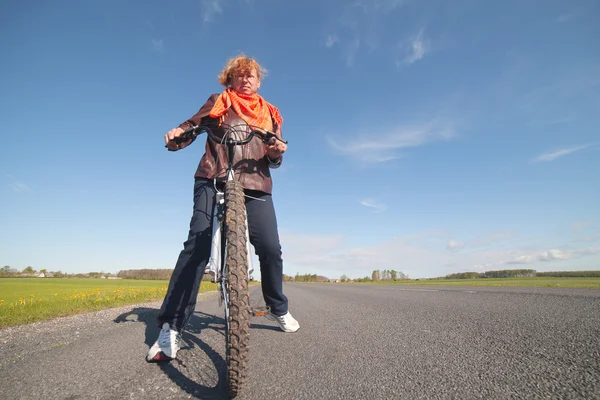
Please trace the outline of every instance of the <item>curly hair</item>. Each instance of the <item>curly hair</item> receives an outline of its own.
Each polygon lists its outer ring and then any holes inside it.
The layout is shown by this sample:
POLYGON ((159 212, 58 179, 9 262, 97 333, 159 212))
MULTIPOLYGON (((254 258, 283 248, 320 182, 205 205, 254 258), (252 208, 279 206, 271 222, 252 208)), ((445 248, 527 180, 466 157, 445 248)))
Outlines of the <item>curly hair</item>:
POLYGON ((226 62, 225 66, 218 76, 218 80, 220 84, 226 87, 230 85, 234 76, 241 74, 248 73, 255 69, 258 79, 261 81, 268 71, 260 65, 255 59, 242 55, 244 54, 237 56, 230 59, 226 62))

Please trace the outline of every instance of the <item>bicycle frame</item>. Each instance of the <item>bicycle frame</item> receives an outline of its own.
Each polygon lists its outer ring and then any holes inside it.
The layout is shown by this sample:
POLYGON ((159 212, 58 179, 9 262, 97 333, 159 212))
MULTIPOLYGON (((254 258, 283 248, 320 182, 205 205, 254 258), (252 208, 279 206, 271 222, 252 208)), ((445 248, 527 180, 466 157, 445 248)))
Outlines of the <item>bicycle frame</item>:
MULTIPOLYGON (((215 192, 216 190, 215 204, 212 217, 212 230, 211 251, 209 260, 205 269, 205 273, 211 274, 213 283, 222 282, 226 276, 224 272, 225 248, 223 234, 223 223, 225 214, 224 203, 224 193, 218 190, 216 186, 216 180, 214 180, 215 192)), ((246 244, 248 271, 248 281, 254 269, 253 268, 247 216, 246 217, 246 244)), ((228 145, 228 155, 229 159, 227 173, 227 181, 234 180, 233 161, 233 145, 228 145)), ((227 292, 223 286, 223 293, 227 292)))

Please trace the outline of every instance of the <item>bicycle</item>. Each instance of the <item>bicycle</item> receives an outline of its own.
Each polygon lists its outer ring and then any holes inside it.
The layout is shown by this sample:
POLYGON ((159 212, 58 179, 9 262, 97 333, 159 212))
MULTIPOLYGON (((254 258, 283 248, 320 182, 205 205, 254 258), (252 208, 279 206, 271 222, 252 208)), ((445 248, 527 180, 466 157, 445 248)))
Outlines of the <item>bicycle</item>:
POLYGON ((248 359, 250 316, 264 316, 269 310, 254 309, 249 302, 248 280, 253 270, 251 258, 249 236, 245 206, 245 194, 242 186, 235 178, 233 163, 235 146, 245 146, 256 136, 266 144, 274 144, 276 140, 288 144, 274 133, 259 127, 240 124, 232 126, 225 126, 223 137, 216 136, 208 126, 201 125, 190 127, 174 140, 178 144, 194 139, 205 132, 211 140, 226 146, 227 162, 226 178, 223 191, 218 190, 217 179, 213 179, 216 193, 215 204, 212 217, 212 233, 211 254, 205 272, 211 274, 213 282, 219 283, 220 301, 224 306, 226 327, 225 332, 226 344, 227 384, 229 398, 236 397, 244 383, 248 359), (253 130, 243 139, 231 138, 247 132, 248 126, 253 130))

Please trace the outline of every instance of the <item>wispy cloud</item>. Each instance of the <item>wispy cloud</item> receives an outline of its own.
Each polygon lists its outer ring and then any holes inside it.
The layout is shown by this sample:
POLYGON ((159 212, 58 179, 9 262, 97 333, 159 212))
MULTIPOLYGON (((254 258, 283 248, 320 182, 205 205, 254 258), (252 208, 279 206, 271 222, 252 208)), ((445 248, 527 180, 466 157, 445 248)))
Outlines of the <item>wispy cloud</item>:
POLYGON ((328 36, 325 41, 325 45, 327 48, 331 48, 332 47, 337 43, 339 42, 339 37, 335 34, 328 36))
POLYGON ((457 251, 465 247, 465 244, 454 240, 449 240, 446 247, 448 251, 457 251))
POLYGON ((310 265, 316 267, 326 263, 330 256, 341 248, 343 244, 343 237, 340 235, 310 235, 290 233, 283 230, 280 235, 282 243, 285 243, 285 260, 298 265, 310 265))
POLYGON ((31 192, 32 190, 29 186, 23 183, 19 182, 13 182, 9 184, 9 187, 16 193, 22 193, 31 192))
POLYGON ((569 259, 570 257, 568 253, 556 249, 552 249, 547 251, 546 251, 539 255, 538 258, 539 261, 545 261, 560 260, 569 259))
POLYGON ((504 263, 508 265, 512 265, 529 264, 533 263, 535 260, 535 258, 527 255, 522 255, 524 256, 518 256, 513 259, 514 260, 505 261, 504 263))
POLYGON ((404 0, 354 0, 356 1, 346 3, 340 14, 335 14, 334 33, 328 35, 324 42, 327 48, 338 47, 342 57, 348 67, 352 67, 357 56, 362 50, 373 51, 380 47, 381 41, 389 35, 385 27, 387 22, 392 18, 392 14, 402 6, 405 2, 404 0))
POLYGON ((497 231, 485 235, 474 238, 468 241, 468 246, 473 248, 482 247, 501 242, 505 241, 516 236, 516 233, 511 231, 497 231))
POLYGON ((579 221, 573 222, 571 226, 574 231, 577 232, 581 231, 587 228, 593 227, 597 225, 597 222, 593 220, 583 220, 579 221))
POLYGON ((16 177, 10 174, 5 174, 5 177, 10 181, 7 186, 15 193, 25 193, 30 192, 33 190, 28 185, 22 182, 16 177))
POLYGON ((308 247, 313 248, 316 252, 329 251, 337 248, 341 245, 343 240, 341 235, 307 235, 290 233, 283 230, 281 233, 282 241, 286 242, 286 246, 290 246, 290 249, 308 247))
POLYGON ((354 4, 354 6, 362 9, 365 14, 381 13, 386 14, 390 12, 403 5, 407 1, 403 0, 357 0, 354 4))
POLYGON ((432 142, 444 140, 449 140, 455 137, 455 132, 453 126, 447 123, 444 124, 437 121, 432 121, 421 125, 413 126, 401 126, 377 137, 370 135, 365 135, 353 138, 348 138, 342 143, 332 138, 327 138, 331 147, 343 154, 354 157, 366 162, 382 162, 400 158, 401 156, 398 152, 404 149, 418 147, 432 142))
POLYGON ((571 147, 558 150, 553 152, 547 153, 542 154, 536 157, 533 161, 536 162, 546 162, 553 161, 561 157, 577 152, 590 147, 587 143, 586 145, 571 147))
POLYGON ((203 15, 203 21, 206 23, 213 21, 214 17, 222 13, 223 11, 223 0, 201 0, 201 4, 203 15))
POLYGON ((404 53, 403 59, 397 62, 397 66, 408 65, 412 64, 424 58, 425 55, 431 51, 430 41, 424 37, 424 31, 422 28, 418 33, 406 41, 401 43, 399 47, 404 53))
POLYGON ((359 202, 361 205, 370 209, 375 213, 379 213, 383 212, 387 210, 387 205, 381 203, 373 199, 365 199, 359 202))
POLYGON ((600 246, 598 247, 592 247, 580 249, 570 250, 550 249, 529 254, 521 255, 512 260, 506 261, 505 264, 531 264, 537 262, 547 262, 563 260, 570 260, 596 254, 600 252, 600 246))
POLYGON ((528 119, 532 125, 564 123, 580 119, 586 119, 595 112, 600 101, 600 65, 596 63, 577 62, 573 59, 571 67, 559 69, 551 80, 536 85, 535 74, 539 64, 529 61, 520 61, 511 74, 507 73, 507 80, 502 82, 502 88, 495 88, 501 93, 510 94, 511 108, 519 114, 528 119))
POLYGON ((354 61, 360 47, 360 39, 356 38, 354 40, 344 43, 342 47, 342 53, 346 63, 346 66, 351 67, 354 65, 354 61))
POLYGON ((508 231, 498 231, 475 237, 465 238, 459 241, 459 240, 452 239, 447 242, 446 249, 452 252, 456 252, 464 249, 470 252, 479 252, 483 251, 506 244, 507 240, 508 240, 516 235, 512 232, 508 231))
POLYGON ((563 14, 556 18, 556 22, 559 23, 565 23, 572 20, 576 15, 577 14, 574 10, 573 12, 571 12, 563 14))
POLYGON ((582 238, 581 241, 586 242, 593 242, 600 241, 600 233, 598 233, 594 235, 589 235, 582 238))
POLYGON ((153 49, 160 52, 164 51, 164 44, 163 39, 154 39, 151 41, 153 49))
POLYGON ((447 242, 446 249, 455 252, 464 249, 471 251, 480 251, 493 246, 497 246, 502 243, 515 236, 515 233, 508 231, 496 231, 498 232, 493 232, 483 235, 474 237, 466 238, 459 240, 452 239, 447 242))

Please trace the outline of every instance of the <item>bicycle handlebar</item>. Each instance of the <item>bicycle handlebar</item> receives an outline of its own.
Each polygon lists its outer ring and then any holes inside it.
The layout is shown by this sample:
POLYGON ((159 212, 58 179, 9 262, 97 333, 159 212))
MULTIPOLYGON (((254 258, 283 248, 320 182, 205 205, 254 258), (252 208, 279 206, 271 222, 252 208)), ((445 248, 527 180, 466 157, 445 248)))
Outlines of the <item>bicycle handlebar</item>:
MULTIPOLYGON (((250 132, 247 138, 240 140, 235 140, 229 137, 225 139, 217 137, 207 126, 198 125, 197 126, 193 126, 187 129, 179 136, 173 139, 175 143, 179 144, 195 138, 205 132, 207 133, 210 139, 217 143, 235 145, 244 145, 248 143, 257 135, 266 145, 273 145, 277 140, 287 144, 288 142, 280 138, 274 133, 266 129, 258 130, 260 129, 255 129, 250 132)), ((176 150, 167 149, 171 152, 176 150)))

